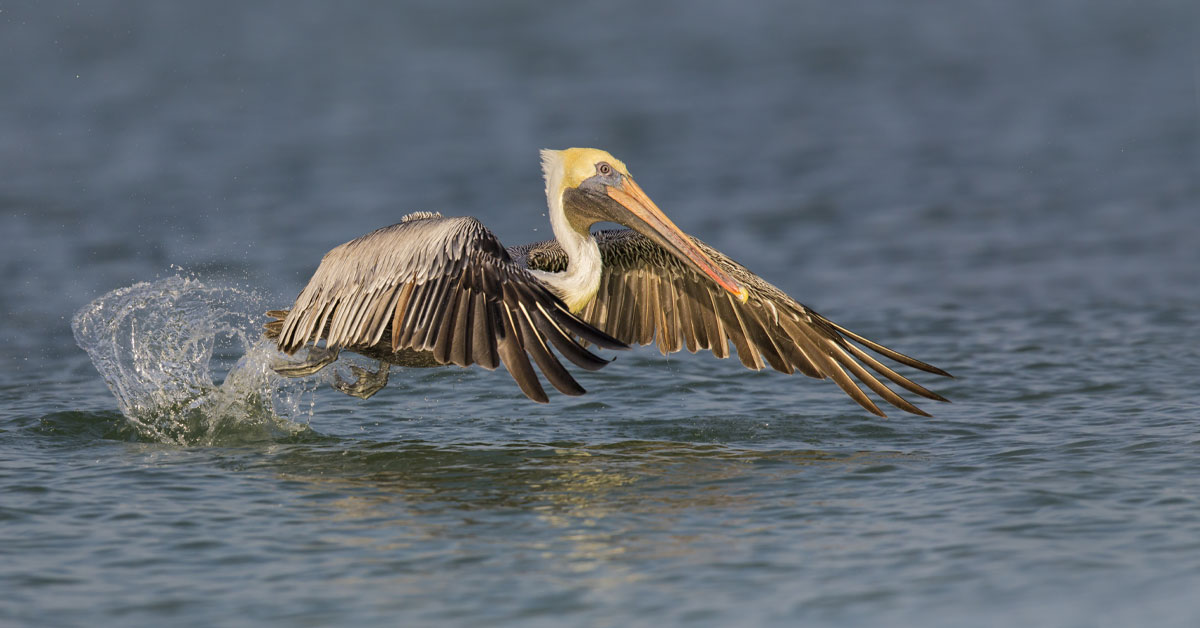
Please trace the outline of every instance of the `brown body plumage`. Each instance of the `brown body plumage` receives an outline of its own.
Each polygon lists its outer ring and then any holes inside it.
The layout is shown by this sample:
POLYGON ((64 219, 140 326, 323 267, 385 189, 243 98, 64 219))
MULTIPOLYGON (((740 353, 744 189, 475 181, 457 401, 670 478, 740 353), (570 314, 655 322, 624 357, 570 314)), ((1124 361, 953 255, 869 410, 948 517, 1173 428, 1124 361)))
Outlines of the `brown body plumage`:
MULTIPOLYGON (((266 332, 286 354, 322 340, 333 355, 310 363, 315 371, 331 361, 341 348, 381 360, 384 383, 387 366, 479 365, 492 370, 503 363, 526 395, 537 401, 548 401, 528 358, 559 391, 573 396, 585 392, 550 351, 550 345, 575 365, 594 371, 608 362, 584 348, 589 344, 609 349, 656 342, 662 352, 711 350, 716 357, 728 357, 730 343, 745 367, 831 378, 858 403, 878 416, 884 413, 854 382, 854 378, 892 405, 911 413, 927 414, 879 381, 867 368, 908 391, 933 400, 946 400, 880 362, 863 348, 921 371, 947 376, 947 372, 871 341, 826 319, 713 248, 679 231, 632 181, 623 165, 601 150, 544 151, 548 198, 556 240, 505 249, 478 220, 421 213, 330 250, 290 311, 273 311, 266 332), (591 224, 606 219, 635 228, 589 234, 591 224)), ((382 387, 381 383, 353 393, 365 397, 382 387)))
POLYGON ((627 346, 577 319, 549 289, 512 260, 493 234, 473 217, 446 218, 434 213, 417 213, 398 224, 382 228, 329 251, 290 312, 271 312, 284 318, 268 325, 268 337, 273 337, 282 351, 291 355, 307 344, 324 340, 327 347, 338 347, 401 366, 478 365, 491 370, 503 363, 526 394, 533 400, 548 402, 529 361, 531 356, 543 373, 562 393, 577 395, 585 393, 549 349, 550 344, 577 366, 594 371, 608 362, 585 349, 575 338, 618 350, 627 346))

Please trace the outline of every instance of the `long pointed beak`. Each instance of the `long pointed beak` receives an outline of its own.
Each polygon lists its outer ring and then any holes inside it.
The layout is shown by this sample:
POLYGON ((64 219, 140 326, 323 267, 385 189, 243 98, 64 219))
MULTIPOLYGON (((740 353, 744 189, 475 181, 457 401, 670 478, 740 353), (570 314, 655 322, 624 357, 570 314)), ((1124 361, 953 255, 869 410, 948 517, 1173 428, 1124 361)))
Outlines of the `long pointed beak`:
POLYGON ((623 175, 620 187, 604 186, 605 192, 613 201, 617 202, 643 223, 643 229, 633 225, 629 225, 667 249, 681 259, 686 260, 698 271, 708 276, 720 286, 737 297, 740 302, 746 302, 748 298, 748 290, 724 271, 666 216, 631 177, 623 175))

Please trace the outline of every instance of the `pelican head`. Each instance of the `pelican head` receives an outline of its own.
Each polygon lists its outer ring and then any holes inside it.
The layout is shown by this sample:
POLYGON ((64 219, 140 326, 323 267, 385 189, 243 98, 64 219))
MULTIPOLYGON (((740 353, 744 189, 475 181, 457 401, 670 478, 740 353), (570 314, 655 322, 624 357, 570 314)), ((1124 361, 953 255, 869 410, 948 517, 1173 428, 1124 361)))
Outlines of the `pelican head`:
POLYGON ((570 148, 560 151, 542 150, 543 171, 546 179, 546 192, 554 224, 559 217, 576 233, 590 239, 590 227, 597 222, 614 222, 632 229, 646 236, 744 302, 748 297, 747 289, 727 274, 660 210, 633 179, 624 163, 603 150, 591 148, 570 148))

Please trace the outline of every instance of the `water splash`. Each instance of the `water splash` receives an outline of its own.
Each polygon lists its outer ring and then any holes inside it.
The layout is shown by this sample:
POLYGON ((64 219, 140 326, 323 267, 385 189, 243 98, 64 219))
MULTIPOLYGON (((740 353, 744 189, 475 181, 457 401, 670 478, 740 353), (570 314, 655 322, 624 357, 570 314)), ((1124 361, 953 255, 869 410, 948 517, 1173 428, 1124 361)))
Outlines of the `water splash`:
POLYGON ((269 368, 276 350, 260 334, 263 306, 261 297, 234 287, 209 286, 195 278, 175 276, 153 282, 144 282, 110 292, 81 309, 71 321, 75 340, 87 353, 117 399, 120 410, 144 438, 187 445, 253 441, 279 438, 307 428, 296 419, 311 419, 316 382, 282 379, 269 368))

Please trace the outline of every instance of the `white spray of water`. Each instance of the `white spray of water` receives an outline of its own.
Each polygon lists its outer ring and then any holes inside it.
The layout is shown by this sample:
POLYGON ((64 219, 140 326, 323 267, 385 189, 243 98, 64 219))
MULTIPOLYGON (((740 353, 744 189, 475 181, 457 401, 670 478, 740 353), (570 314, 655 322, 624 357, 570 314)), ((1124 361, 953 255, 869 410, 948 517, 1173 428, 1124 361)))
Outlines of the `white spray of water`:
POLYGON ((271 439, 303 430, 313 411, 315 380, 283 380, 270 369, 270 361, 278 355, 270 342, 261 337, 263 304, 259 296, 233 287, 209 286, 196 279, 176 276, 149 283, 140 283, 108 293, 81 309, 71 321, 76 342, 85 350, 117 399, 121 411, 145 438, 182 444, 206 444, 271 439))

